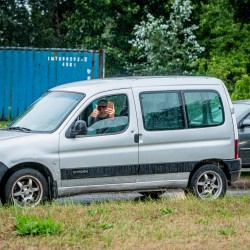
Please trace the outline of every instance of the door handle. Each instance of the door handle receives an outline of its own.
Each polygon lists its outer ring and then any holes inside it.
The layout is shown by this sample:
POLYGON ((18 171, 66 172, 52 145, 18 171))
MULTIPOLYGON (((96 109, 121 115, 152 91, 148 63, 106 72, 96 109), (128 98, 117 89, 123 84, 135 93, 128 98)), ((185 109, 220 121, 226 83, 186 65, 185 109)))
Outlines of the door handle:
POLYGON ((142 134, 134 134, 134 142, 136 143, 140 143, 140 139, 142 136, 142 134))

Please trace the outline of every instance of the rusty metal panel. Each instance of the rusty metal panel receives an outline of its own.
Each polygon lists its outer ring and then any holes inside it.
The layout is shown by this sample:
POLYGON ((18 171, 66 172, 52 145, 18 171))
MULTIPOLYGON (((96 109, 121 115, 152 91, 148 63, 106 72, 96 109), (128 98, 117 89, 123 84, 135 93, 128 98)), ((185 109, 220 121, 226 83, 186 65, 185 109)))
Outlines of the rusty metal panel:
POLYGON ((102 50, 98 51, 79 50, 67 49, 46 49, 24 48, 0 47, 0 119, 13 119, 21 113, 34 101, 49 89, 58 85, 70 82, 82 80, 87 80, 95 78, 104 78, 104 53, 102 50))

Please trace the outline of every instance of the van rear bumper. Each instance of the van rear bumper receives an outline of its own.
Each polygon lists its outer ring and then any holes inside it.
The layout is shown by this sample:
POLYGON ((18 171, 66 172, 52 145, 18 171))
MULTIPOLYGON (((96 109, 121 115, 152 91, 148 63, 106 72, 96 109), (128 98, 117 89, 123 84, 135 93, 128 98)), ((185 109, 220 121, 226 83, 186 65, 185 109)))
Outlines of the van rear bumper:
POLYGON ((241 171, 242 163, 240 158, 237 159, 227 160, 224 162, 227 164, 229 172, 228 170, 228 176, 227 176, 229 180, 231 183, 237 181, 239 179, 241 171))

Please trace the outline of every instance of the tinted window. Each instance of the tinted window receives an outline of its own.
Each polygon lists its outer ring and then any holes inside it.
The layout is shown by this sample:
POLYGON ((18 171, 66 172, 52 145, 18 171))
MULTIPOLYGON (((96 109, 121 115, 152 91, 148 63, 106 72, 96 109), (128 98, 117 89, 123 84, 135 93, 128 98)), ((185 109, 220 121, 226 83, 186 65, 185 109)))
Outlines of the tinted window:
POLYGON ((180 129, 184 128, 184 122, 181 104, 180 96, 178 92, 153 92, 149 93, 143 93, 140 95, 141 103, 143 118, 144 126, 146 130, 154 131, 157 130, 163 130, 180 129))
POLYGON ((189 91, 184 93, 186 108, 188 123, 189 128, 200 127, 214 126, 221 125, 224 121, 224 116, 223 109, 221 101, 221 99, 218 93, 213 91, 189 91))

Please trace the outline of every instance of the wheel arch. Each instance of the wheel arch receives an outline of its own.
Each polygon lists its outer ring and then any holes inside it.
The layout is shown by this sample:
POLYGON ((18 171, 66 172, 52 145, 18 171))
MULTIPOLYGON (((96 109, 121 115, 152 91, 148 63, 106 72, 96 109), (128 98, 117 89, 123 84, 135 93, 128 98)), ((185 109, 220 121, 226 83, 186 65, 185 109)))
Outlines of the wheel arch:
POLYGON ((12 174, 21 169, 26 169, 28 168, 33 169, 39 172, 43 175, 47 182, 49 190, 49 198, 52 199, 57 197, 57 183, 58 182, 54 181, 53 176, 51 172, 47 167, 42 164, 34 162, 25 162, 16 165, 7 170, 7 171, 4 175, 1 181, 0 187, 1 189, 1 197, 3 194, 3 192, 5 184, 12 174))
POLYGON ((190 187, 190 182, 194 173, 201 167, 208 164, 212 164, 216 166, 217 166, 222 169, 225 174, 227 180, 231 179, 230 178, 229 169, 227 165, 223 160, 214 158, 212 159, 208 159, 200 161, 196 163, 193 169, 190 173, 188 183, 188 187, 190 187))

